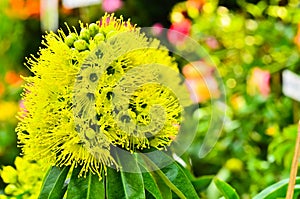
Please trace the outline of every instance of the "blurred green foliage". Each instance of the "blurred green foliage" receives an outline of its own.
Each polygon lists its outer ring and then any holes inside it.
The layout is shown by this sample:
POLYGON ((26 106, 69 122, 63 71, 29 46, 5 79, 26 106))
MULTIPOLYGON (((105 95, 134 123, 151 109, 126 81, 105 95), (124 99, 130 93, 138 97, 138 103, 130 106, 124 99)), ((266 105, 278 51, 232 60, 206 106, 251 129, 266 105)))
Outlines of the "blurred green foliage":
MULTIPOLYGON (((295 1, 280 7, 279 1, 273 2, 260 1, 255 4, 244 1, 238 1, 233 9, 221 5, 216 1, 207 1, 198 12, 184 3, 175 6, 171 15, 176 16, 181 15, 192 22, 191 36, 199 42, 205 48, 217 67, 225 86, 227 103, 227 112, 224 127, 218 142, 206 157, 200 158, 198 153, 210 124, 211 112, 210 103, 202 104, 200 109, 195 112, 195 117, 199 119, 199 126, 196 138, 185 157, 186 162, 190 162, 191 171, 197 176, 208 175, 215 175, 230 183, 243 198, 250 198, 269 185, 289 176, 289 171, 293 154, 296 133, 296 126, 288 126, 295 123, 299 116, 298 112, 292 111, 300 105, 281 93, 281 73, 283 69, 289 69, 297 73, 300 69, 299 50, 297 40, 297 30, 300 19, 300 12, 295 1), (260 81, 258 76, 251 77, 257 68, 270 73, 271 78, 269 83, 265 81, 266 86, 270 86, 271 93, 263 94, 257 88, 255 93, 249 88, 260 81)), ((219 195, 213 193, 214 188, 210 187, 204 194, 209 198, 215 198, 219 195)))
MULTIPOLYGON (((5 79, 6 73, 10 70, 20 70, 20 65, 23 59, 18 59, 24 55, 23 53, 24 43, 20 39, 24 33, 24 24, 17 20, 12 19, 5 14, 7 6, 8 1, 1 1, 0 6, 0 19, 1 23, 0 36, 0 88, 0 98, 1 116, 7 111, 3 105, 3 103, 8 101, 13 103, 17 103, 17 99, 19 99, 19 92, 20 88, 16 88, 10 85, 5 79)), ((2 164, 7 163, 12 163, 14 159, 18 152, 16 149, 16 136, 14 132, 14 128, 16 123, 16 120, 10 117, 4 117, 2 116, 0 120, 0 163, 2 164)))

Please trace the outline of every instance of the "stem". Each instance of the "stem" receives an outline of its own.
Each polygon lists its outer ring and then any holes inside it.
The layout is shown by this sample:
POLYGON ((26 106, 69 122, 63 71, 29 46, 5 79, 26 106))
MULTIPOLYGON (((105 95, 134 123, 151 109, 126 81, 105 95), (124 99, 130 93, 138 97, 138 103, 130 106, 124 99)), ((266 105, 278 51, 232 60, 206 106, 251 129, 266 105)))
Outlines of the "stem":
POLYGON ((293 197, 294 190, 298 167, 298 161, 300 153, 300 122, 299 120, 298 127, 297 139, 294 154, 291 170, 289 183, 287 193, 286 199, 292 199, 293 197))

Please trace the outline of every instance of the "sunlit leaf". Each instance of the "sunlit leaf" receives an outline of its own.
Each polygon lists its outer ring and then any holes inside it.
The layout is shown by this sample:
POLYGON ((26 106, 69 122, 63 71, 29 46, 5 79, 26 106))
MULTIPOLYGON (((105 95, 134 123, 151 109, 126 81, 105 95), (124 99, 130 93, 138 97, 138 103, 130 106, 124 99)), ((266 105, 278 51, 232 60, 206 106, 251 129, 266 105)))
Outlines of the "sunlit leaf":
POLYGON ((51 167, 46 176, 44 180, 40 194, 38 198, 39 199, 62 199, 65 193, 66 189, 64 188, 64 184, 68 173, 69 171, 69 167, 65 167, 61 168, 54 166, 52 167, 51 167))

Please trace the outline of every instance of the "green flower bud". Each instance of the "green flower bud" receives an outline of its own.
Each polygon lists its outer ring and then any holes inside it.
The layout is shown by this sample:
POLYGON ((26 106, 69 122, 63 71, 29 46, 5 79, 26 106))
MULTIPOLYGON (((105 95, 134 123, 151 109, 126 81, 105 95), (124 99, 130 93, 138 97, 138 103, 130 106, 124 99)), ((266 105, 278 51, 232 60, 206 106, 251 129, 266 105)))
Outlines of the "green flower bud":
POLYGON ((80 39, 74 42, 74 46, 78 51, 82 51, 88 49, 88 45, 86 41, 82 39, 80 39))
POLYGON ((94 37, 99 31, 99 26, 97 24, 93 23, 92 22, 89 26, 89 33, 91 37, 94 37))
POLYGON ((80 54, 81 56, 85 57, 89 55, 90 53, 90 51, 88 50, 83 50, 85 51, 81 51, 80 54))
POLYGON ((88 29, 84 28, 82 28, 80 32, 80 37, 79 35, 80 39, 82 39, 88 41, 89 41, 90 37, 90 33, 88 29))
POLYGON ((97 33, 94 38, 94 41, 98 44, 102 41, 104 41, 105 37, 102 33, 97 33))
POLYGON ((10 184, 6 186, 4 192, 6 193, 4 194, 11 195, 16 191, 19 189, 13 184, 10 184))
POLYGON ((65 39, 65 42, 70 48, 76 40, 77 39, 77 35, 74 33, 72 33, 68 35, 65 39))
POLYGON ((109 38, 115 35, 116 33, 117 35, 117 31, 110 31, 106 34, 106 38, 109 38))

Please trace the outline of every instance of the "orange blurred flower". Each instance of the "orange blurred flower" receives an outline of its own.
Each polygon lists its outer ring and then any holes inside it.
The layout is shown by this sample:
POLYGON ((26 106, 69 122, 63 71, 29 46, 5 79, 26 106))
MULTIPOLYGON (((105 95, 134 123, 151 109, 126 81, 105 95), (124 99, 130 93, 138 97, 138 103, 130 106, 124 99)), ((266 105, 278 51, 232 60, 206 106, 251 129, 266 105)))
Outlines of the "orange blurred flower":
POLYGON ((299 49, 300 47, 300 24, 299 22, 298 27, 297 33, 294 38, 294 42, 298 47, 299 49))
POLYGON ((13 86, 18 86, 22 83, 22 79, 21 79, 20 75, 13 71, 8 71, 5 76, 5 81, 9 84, 13 86))
POLYGON ((203 78, 204 76, 208 76, 213 75, 214 69, 214 67, 210 66, 205 62, 200 60, 200 61, 193 62, 183 67, 182 72, 185 77, 189 79, 196 78, 203 78))
POLYGON ((68 15, 72 14, 73 10, 69 8, 67 8, 63 6, 62 6, 60 10, 61 14, 68 15))
POLYGON ((253 68, 247 82, 247 90, 248 94, 253 96, 259 94, 265 97, 267 97, 270 93, 270 81, 271 75, 269 71, 268 70, 264 70, 258 67, 254 67, 256 68, 253 68))
POLYGON ((193 7, 200 10, 203 6, 205 4, 206 0, 187 0, 187 7, 193 7))
POLYGON ((5 90, 5 85, 4 87, 3 83, 0 82, 0 97, 4 94, 5 90))
POLYGON ((218 84, 214 76, 214 68, 203 61, 197 61, 189 64, 183 67, 182 72, 186 79, 186 83, 187 87, 190 92, 191 99, 195 102, 197 103, 204 102, 210 99, 215 98, 213 99, 220 97, 220 91, 218 87, 218 84))
POLYGON ((37 18, 39 18, 40 12, 40 0, 10 0, 10 7, 7 11, 7 15, 14 17, 17 17, 22 19, 26 19, 30 17, 37 18))

